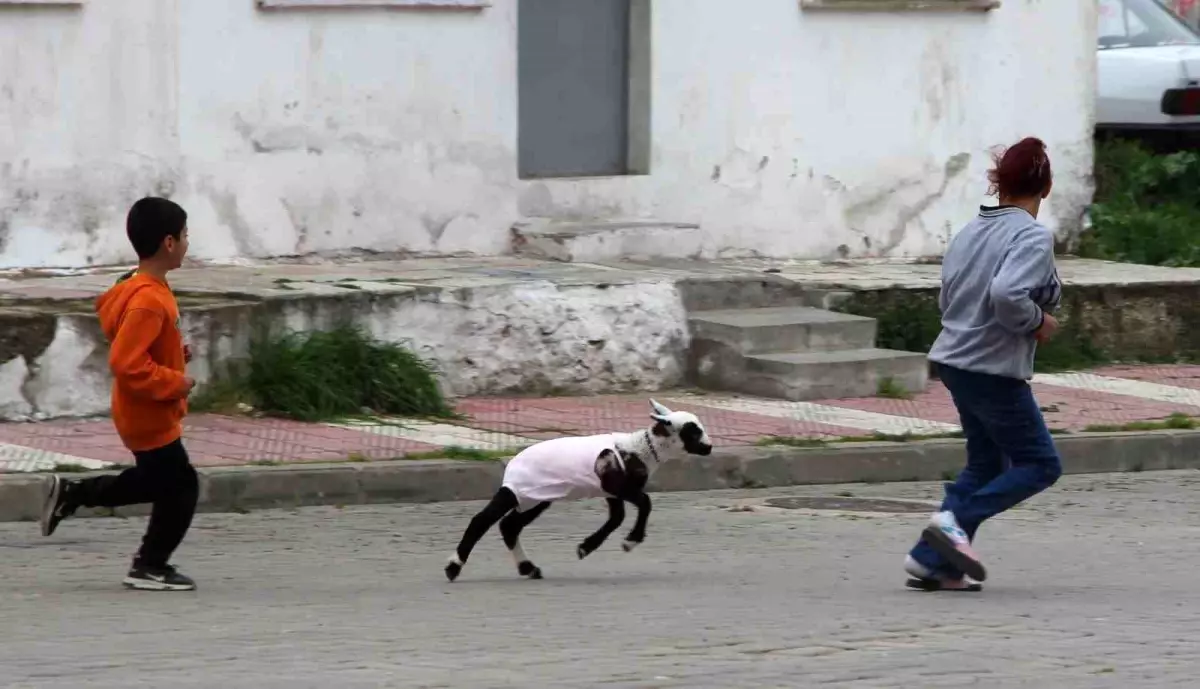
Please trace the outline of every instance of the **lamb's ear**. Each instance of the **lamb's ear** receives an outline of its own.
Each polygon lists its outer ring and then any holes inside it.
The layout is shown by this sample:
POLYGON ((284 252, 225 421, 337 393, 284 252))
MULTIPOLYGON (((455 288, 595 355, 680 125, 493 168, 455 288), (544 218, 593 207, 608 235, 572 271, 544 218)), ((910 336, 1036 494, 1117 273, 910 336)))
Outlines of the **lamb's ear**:
POLYGON ((667 408, 651 398, 650 403, 654 412, 650 416, 654 420, 664 424, 669 427, 671 423, 667 417, 673 412, 667 408))

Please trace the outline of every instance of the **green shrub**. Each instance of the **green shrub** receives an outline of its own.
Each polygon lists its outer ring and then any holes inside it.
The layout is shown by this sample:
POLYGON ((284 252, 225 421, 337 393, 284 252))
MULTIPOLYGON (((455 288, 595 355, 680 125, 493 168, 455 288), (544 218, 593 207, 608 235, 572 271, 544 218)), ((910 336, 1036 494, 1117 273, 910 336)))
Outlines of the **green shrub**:
POLYGON ((1200 153, 1185 151, 1162 155, 1153 153, 1134 141, 1097 142, 1095 167, 1096 193, 1091 211, 1092 227, 1081 239, 1080 254, 1085 257, 1144 264, 1171 266, 1200 266, 1200 153))
POLYGON ((902 351, 927 352, 940 333, 941 321, 937 290, 865 290, 854 293, 840 304, 834 307, 834 311, 874 318, 877 322, 877 347, 902 351))
POLYGON ((262 413, 305 421, 315 421, 371 413, 423 417, 446 417, 454 415, 438 387, 436 372, 429 364, 401 345, 378 341, 353 326, 343 326, 327 331, 260 335, 251 343, 248 363, 239 374, 208 387, 197 399, 194 408, 226 411, 244 402, 262 413))
MULTIPOLYGON (((941 331, 941 318, 937 300, 937 292, 933 290, 880 290, 856 292, 834 309, 838 311, 877 319, 877 346, 888 349, 927 353, 941 331)), ((1042 373, 1082 369, 1110 362, 1113 356, 1097 347, 1089 336, 1079 329, 1077 322, 1059 312, 1064 324, 1058 335, 1047 344, 1039 346, 1035 366, 1036 371, 1042 373)), ((880 397, 903 397, 889 387, 876 392, 880 397)), ((1069 301, 1064 307, 1064 311, 1069 310, 1069 301)))

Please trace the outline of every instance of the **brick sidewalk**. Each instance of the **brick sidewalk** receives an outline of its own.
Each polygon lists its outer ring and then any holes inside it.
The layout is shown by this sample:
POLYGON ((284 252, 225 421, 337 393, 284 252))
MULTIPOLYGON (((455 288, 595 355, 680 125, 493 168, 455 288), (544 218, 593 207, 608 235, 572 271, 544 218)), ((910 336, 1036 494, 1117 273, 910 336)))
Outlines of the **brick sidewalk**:
MULTIPOLYGON (((496 451, 520 448, 538 440, 568 434, 586 434, 637 428, 648 424, 648 398, 652 396, 670 407, 692 411, 702 418, 718 446, 752 445, 770 436, 834 439, 875 435, 930 435, 957 431, 957 417, 946 390, 935 382, 927 391, 908 400, 877 398, 790 402, 711 393, 671 392, 640 395, 532 399, 486 398, 460 400, 457 408, 466 418, 449 422, 394 420, 340 424, 309 424, 284 420, 195 415, 186 422, 186 442, 195 465, 208 467, 276 463, 359 461, 435 455, 449 447, 496 451)), ((1083 373, 1040 376, 1033 383, 1050 428, 1068 432, 1167 418, 1174 413, 1200 417, 1200 365, 1107 367, 1083 373)), ((66 465, 99 468, 131 461, 107 419, 82 420, 0 424, 0 472, 43 471, 66 465)))

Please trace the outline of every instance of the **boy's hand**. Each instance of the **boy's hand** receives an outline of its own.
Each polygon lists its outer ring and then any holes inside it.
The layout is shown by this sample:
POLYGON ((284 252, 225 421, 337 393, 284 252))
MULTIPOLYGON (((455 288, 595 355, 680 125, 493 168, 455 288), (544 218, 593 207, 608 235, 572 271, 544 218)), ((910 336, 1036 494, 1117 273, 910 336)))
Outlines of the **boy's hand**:
POLYGON ((185 363, 189 363, 192 359, 192 352, 191 348, 189 344, 184 344, 183 349, 185 363))
POLYGON ((191 377, 185 377, 185 397, 190 395, 195 386, 195 380, 191 377))

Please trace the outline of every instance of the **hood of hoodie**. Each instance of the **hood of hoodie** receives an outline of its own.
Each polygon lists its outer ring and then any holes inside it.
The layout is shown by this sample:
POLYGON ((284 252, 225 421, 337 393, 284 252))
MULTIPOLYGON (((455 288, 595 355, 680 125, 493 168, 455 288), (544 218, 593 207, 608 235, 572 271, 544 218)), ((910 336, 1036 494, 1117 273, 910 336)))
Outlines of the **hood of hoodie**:
POLYGON ((107 340, 111 343, 115 336, 118 327, 129 303, 134 296, 143 289, 166 288, 163 284, 154 278, 132 270, 120 276, 114 286, 101 295, 96 299, 95 308, 103 332, 107 340))

